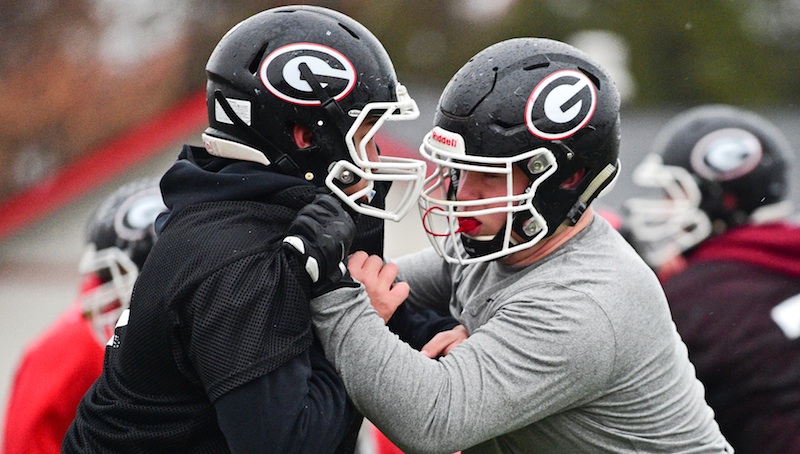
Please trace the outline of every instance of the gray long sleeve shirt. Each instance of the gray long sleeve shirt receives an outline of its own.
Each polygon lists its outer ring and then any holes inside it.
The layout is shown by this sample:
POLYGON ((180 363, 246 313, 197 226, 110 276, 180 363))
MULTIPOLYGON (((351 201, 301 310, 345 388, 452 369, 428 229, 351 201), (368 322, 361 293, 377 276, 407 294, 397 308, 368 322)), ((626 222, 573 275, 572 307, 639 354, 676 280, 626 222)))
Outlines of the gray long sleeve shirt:
POLYGON ((369 304, 366 294, 358 289, 340 289, 312 301, 313 322, 329 358, 334 363, 357 407, 405 452, 536 453, 626 452, 701 453, 733 452, 718 428, 683 344, 674 327, 663 292, 655 276, 628 245, 604 220, 597 216, 588 227, 544 259, 523 268, 512 268, 493 262, 463 266, 446 263, 430 249, 398 260, 402 279, 411 285, 411 304, 447 310, 467 328, 471 336, 448 355, 438 360, 428 359, 390 333, 369 304))

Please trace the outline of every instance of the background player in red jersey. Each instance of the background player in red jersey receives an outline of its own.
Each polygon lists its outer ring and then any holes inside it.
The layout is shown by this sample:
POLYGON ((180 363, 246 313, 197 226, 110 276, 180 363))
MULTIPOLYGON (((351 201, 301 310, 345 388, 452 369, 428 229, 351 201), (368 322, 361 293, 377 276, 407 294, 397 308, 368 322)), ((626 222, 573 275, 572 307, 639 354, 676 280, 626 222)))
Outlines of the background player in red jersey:
POLYGON ((134 283, 155 239, 154 224, 157 215, 165 210, 156 179, 148 178, 129 183, 117 189, 97 207, 88 224, 86 248, 79 265, 82 281, 78 298, 47 330, 26 348, 13 383, 5 420, 3 452, 7 454, 59 453, 64 433, 75 416, 77 404, 102 371, 104 348, 122 311, 128 307, 134 283))
POLYGON ((788 198, 795 153, 777 127, 753 112, 727 105, 706 105, 691 109, 675 117, 656 138, 653 152, 634 171, 633 180, 644 188, 662 190, 661 197, 629 199, 624 224, 633 245, 659 274, 679 333, 688 347, 690 357, 705 388, 708 403, 714 408, 719 427, 738 453, 800 453, 800 227, 787 221, 792 208, 788 198))

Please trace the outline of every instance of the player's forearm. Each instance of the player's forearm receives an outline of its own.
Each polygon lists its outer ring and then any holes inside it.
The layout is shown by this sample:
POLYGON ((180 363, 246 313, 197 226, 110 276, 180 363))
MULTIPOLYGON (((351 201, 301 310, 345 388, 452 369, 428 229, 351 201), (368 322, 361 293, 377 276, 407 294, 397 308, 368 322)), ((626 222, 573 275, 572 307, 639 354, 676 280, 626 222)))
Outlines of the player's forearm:
POLYGON ((410 285, 410 293, 408 299, 414 307, 429 309, 441 314, 448 314, 452 286, 447 263, 441 260, 437 253, 430 249, 425 249, 416 253, 403 256, 392 261, 398 266, 398 280, 406 282, 410 285))
POLYGON ((402 449, 415 452, 455 452, 490 437, 479 411, 467 411, 483 399, 482 390, 474 388, 474 377, 463 376, 462 364, 451 360, 449 364, 427 358, 400 340, 388 330, 366 300, 366 296, 353 289, 341 289, 312 300, 312 320, 329 359, 334 363, 352 399, 360 410, 402 449), (467 391, 472 388, 473 395, 469 396, 467 391))

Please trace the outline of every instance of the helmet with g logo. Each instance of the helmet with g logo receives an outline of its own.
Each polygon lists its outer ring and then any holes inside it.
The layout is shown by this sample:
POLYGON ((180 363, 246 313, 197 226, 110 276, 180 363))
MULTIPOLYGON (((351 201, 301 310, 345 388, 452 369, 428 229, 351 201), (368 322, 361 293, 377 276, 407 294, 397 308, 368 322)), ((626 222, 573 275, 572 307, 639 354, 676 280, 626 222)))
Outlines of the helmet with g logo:
POLYGON ((574 225, 596 196, 610 187, 618 172, 618 150, 620 137, 619 96, 615 85, 607 73, 582 52, 568 44, 544 38, 517 38, 495 44, 477 54, 454 75, 441 96, 435 118, 435 127, 426 137, 420 149, 423 155, 438 166, 427 182, 421 198, 423 221, 435 248, 449 260, 467 263, 495 259, 532 246, 552 234, 563 224, 574 225), (491 209, 508 213, 506 226, 492 238, 477 238, 458 232, 458 218, 473 215, 459 208, 482 201, 463 202, 456 199, 459 172, 463 170, 482 172, 503 173, 510 180, 513 167, 520 168, 530 181, 524 194, 509 194, 501 200, 504 206, 491 209), (578 175, 577 183, 565 187, 564 183, 578 175))
POLYGON ((370 160, 364 147, 385 121, 416 119, 419 113, 415 102, 398 81, 390 58, 377 38, 363 26, 348 16, 329 9, 313 6, 288 6, 266 10, 237 24, 219 42, 207 63, 207 103, 210 124, 203 137, 206 149, 213 155, 262 163, 274 171, 298 177, 321 187, 327 186, 354 210, 377 217, 396 220, 411 208, 421 187, 425 169, 424 161, 390 157, 370 160), (394 206, 384 210, 369 206, 359 200, 373 191, 375 181, 407 181, 407 191, 394 206), (313 146, 300 149, 292 137, 294 125, 302 125, 313 133, 313 146), (366 188, 348 196, 341 190, 363 179, 367 181, 366 188), (374 123, 360 143, 356 143, 355 133, 361 125, 374 123))
POLYGON ((83 275, 96 277, 97 285, 83 292, 80 297, 84 317, 91 323, 99 342, 104 344, 113 333, 114 326, 122 312, 129 307, 134 284, 156 238, 154 224, 158 215, 167 210, 162 200, 158 178, 144 178, 124 185, 116 190, 99 205, 90 219, 87 230, 86 246, 79 265, 79 272, 83 275))
POLYGON ((661 191, 660 197, 637 197, 626 201, 626 225, 639 247, 639 252, 651 266, 657 267, 711 236, 742 224, 770 222, 784 218, 792 212, 789 199, 789 167, 793 151, 788 141, 778 128, 756 113, 729 105, 706 105, 690 109, 674 117, 656 137, 652 151, 632 173, 634 184, 661 191))

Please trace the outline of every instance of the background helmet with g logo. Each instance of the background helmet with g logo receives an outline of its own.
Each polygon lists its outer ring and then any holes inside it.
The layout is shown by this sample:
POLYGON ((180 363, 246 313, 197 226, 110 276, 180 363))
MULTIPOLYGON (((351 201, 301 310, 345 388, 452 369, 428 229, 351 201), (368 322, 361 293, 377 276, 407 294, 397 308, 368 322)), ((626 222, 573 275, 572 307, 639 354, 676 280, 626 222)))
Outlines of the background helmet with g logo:
POLYGON ((87 230, 86 246, 79 265, 81 275, 96 275, 97 285, 82 293, 80 299, 84 315, 90 321, 99 341, 104 344, 113 333, 114 326, 123 310, 129 306, 134 284, 156 238, 154 223, 158 215, 166 210, 160 192, 158 178, 146 178, 131 182, 117 189, 100 204, 90 219, 87 230))
POLYGON ((706 105, 690 109, 674 117, 655 138, 652 151, 633 172, 633 182, 644 188, 654 188, 663 192, 660 197, 631 199, 626 202, 626 225, 644 258, 653 266, 659 266, 671 258, 691 248, 710 236, 742 224, 770 222, 784 218, 792 212, 789 199, 789 167, 793 151, 788 141, 776 126, 754 112, 728 105, 706 105))
POLYGON ((288 6, 263 11, 234 26, 219 42, 206 64, 209 126, 204 135, 204 144, 210 153, 221 157, 259 162, 278 172, 299 177, 321 187, 326 186, 357 211, 378 217, 394 219, 394 214, 370 210, 356 200, 373 190, 373 181, 410 181, 409 200, 395 211, 406 211, 412 207, 424 176, 424 161, 385 157, 378 162, 369 160, 363 147, 355 143, 352 136, 358 127, 370 117, 379 119, 361 144, 365 144, 385 121, 415 119, 419 114, 417 106, 397 79, 391 60, 378 39, 368 30, 350 17, 329 9, 312 6, 288 6), (309 128, 313 135, 313 146, 300 149, 292 137, 295 124, 309 128), (369 188, 349 197, 340 190, 367 179, 369 188))
POLYGON ((620 128, 618 91, 607 73, 586 55, 568 44, 543 38, 517 38, 498 43, 478 53, 453 76, 441 96, 435 117, 435 128, 424 141, 420 152, 439 166, 428 181, 420 203, 427 221, 441 215, 448 217, 446 230, 429 236, 435 245, 452 241, 451 246, 457 250, 463 245, 465 254, 451 251, 457 261, 464 262, 489 260, 526 248, 551 235, 563 224, 573 225, 596 196, 609 186, 617 174, 620 128), (454 234, 457 228, 454 218, 470 215, 459 211, 455 195, 458 169, 492 171, 502 167, 510 169, 511 164, 520 168, 531 180, 525 195, 515 198, 509 193, 505 208, 509 216, 506 228, 489 240, 454 234), (586 172, 573 188, 562 187, 563 183, 580 171, 586 172), (515 241, 510 235, 510 228, 522 241, 515 241))

